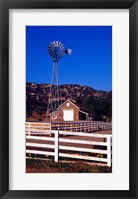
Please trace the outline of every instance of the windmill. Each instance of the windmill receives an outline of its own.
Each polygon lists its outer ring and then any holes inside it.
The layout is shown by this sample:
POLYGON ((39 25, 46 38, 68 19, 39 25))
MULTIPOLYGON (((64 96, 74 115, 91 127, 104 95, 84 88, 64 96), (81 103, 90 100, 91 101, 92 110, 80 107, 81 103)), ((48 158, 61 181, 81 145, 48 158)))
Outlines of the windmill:
POLYGON ((46 117, 46 121, 48 118, 50 113, 54 112, 57 108, 58 107, 59 107, 62 102, 60 99, 61 99, 61 95, 59 85, 58 65, 59 60, 66 54, 71 55, 72 51, 72 49, 66 49, 62 43, 58 41, 52 41, 48 46, 48 53, 53 60, 53 66, 52 77, 49 92, 48 101, 46 117))

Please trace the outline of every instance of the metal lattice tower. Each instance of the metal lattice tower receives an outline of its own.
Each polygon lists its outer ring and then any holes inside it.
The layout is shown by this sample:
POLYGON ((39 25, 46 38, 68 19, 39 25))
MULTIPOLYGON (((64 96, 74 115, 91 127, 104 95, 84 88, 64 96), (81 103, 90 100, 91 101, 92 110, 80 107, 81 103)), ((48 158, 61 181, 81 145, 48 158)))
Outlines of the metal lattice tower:
POLYGON ((59 80, 58 67, 58 63, 60 59, 61 58, 66 54, 71 55, 72 51, 71 49, 65 49, 64 45, 61 42, 57 41, 52 41, 48 46, 48 53, 53 59, 53 70, 52 74, 51 83, 49 91, 48 101, 46 117, 46 121, 49 117, 49 114, 53 112, 59 107, 62 102, 61 98, 61 94, 59 86, 59 80))

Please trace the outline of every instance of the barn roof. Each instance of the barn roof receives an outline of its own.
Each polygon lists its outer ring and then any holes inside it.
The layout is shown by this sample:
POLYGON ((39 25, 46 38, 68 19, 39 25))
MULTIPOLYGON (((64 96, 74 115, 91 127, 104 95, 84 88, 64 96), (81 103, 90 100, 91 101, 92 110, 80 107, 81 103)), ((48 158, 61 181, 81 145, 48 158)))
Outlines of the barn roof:
POLYGON ((89 112, 88 108, 87 108, 80 104, 76 103, 76 101, 73 101, 73 102, 80 110, 84 112, 89 113, 89 112))
POLYGON ((77 104, 75 100, 70 101, 72 100, 67 100, 61 104, 57 109, 57 110, 53 111, 55 112, 49 113, 51 114, 58 111, 59 108, 65 104, 65 103, 69 102, 73 104, 76 108, 78 108, 79 111, 85 114, 88 114, 89 112, 90 111, 83 106, 79 104, 77 104))
POLYGON ((75 107, 79 109, 79 107, 77 105, 76 103, 75 105, 75 101, 67 100, 65 102, 60 105, 57 109, 58 109, 66 103, 69 102, 73 104, 74 105, 76 106, 75 107))

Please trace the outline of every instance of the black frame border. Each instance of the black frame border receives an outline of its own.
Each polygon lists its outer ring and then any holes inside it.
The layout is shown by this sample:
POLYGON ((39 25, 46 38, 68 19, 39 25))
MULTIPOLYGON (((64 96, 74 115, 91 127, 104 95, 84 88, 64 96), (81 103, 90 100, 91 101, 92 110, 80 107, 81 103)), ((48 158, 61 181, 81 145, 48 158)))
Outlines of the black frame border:
POLYGON ((11 198, 43 198, 49 198, 53 199, 60 198, 66 198, 70 199, 77 198, 91 198, 104 199, 108 197, 122 199, 120 198, 130 199, 134 199, 138 198, 138 175, 137 171, 138 163, 138 146, 137 148, 138 134, 137 136, 138 129, 138 66, 137 68, 138 60, 137 56, 138 48, 138 0, 0 0, 0 197, 4 199, 11 198), (79 190, 71 191, 56 190, 48 191, 36 191, 29 190, 19 191, 15 190, 11 191, 9 189, 9 74, 9 31, 9 9, 43 9, 45 8, 52 9, 63 8, 61 9, 69 8, 76 9, 74 8, 82 9, 86 8, 101 9, 129 9, 129 37, 130 53, 129 57, 130 61, 129 72, 129 126, 129 138, 130 152, 129 150, 130 160, 129 164, 130 168, 129 174, 130 182, 130 187, 129 191, 122 190, 104 191, 91 191, 93 190, 85 191, 77 191, 79 190))

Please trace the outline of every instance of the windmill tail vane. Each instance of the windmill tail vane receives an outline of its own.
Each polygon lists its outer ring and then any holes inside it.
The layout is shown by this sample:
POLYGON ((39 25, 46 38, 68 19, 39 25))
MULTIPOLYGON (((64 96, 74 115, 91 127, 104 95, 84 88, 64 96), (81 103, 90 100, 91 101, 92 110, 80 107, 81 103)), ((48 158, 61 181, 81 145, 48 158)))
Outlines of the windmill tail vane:
POLYGON ((72 53, 72 49, 66 49, 65 52, 66 54, 71 55, 72 53))

